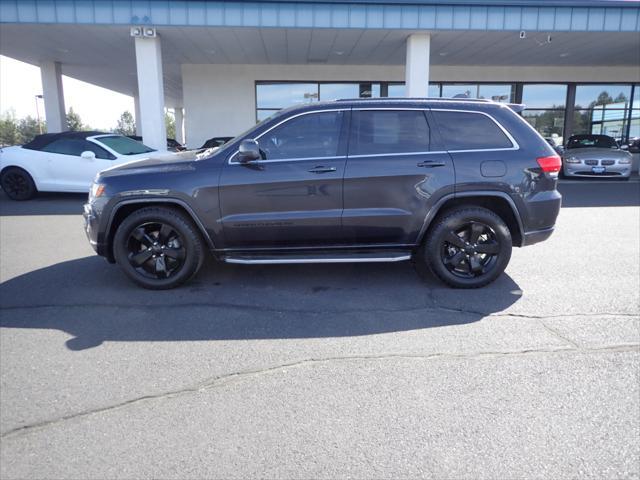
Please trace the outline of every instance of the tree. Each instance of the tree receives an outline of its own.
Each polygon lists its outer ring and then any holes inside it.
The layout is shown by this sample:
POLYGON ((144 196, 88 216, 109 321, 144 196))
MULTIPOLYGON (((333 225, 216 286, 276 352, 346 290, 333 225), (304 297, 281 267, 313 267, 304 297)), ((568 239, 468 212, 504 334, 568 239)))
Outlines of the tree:
POLYGON ((73 109, 73 107, 70 107, 68 112, 66 116, 67 126, 69 131, 81 131, 86 129, 82 122, 80 117, 73 109))
MULTIPOLYGON (((28 115, 27 117, 20 119, 17 125, 18 137, 18 143, 23 144, 30 142, 37 135, 39 135, 41 130, 40 125, 36 119, 28 115)), ((42 131, 46 131, 43 124, 42 125, 42 131)))
POLYGON ((166 132, 167 138, 170 138, 175 139, 175 121, 174 117, 167 112, 165 110, 165 122, 166 132))
POLYGON ((114 132, 124 135, 135 135, 136 127, 135 121, 132 114, 128 111, 124 111, 117 122, 117 127, 114 132))
POLYGON ((9 110, 0 117, 0 146, 7 146, 19 144, 17 121, 14 110, 9 110))

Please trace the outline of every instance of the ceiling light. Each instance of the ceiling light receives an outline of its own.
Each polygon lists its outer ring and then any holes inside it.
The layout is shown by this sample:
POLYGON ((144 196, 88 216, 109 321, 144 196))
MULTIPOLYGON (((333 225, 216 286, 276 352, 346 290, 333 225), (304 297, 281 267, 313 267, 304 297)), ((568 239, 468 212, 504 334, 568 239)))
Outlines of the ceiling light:
POLYGON ((443 57, 448 55, 448 52, 440 52, 439 55, 443 57))
POLYGON ((562 57, 568 57, 570 54, 567 52, 562 52, 564 53, 560 53, 559 56, 562 57))
POLYGON ((141 37, 142 35, 142 28, 140 27, 132 27, 130 30, 130 36, 135 37, 141 37))
POLYGON ((337 55, 343 55, 344 53, 344 51, 335 51, 333 52, 337 55))

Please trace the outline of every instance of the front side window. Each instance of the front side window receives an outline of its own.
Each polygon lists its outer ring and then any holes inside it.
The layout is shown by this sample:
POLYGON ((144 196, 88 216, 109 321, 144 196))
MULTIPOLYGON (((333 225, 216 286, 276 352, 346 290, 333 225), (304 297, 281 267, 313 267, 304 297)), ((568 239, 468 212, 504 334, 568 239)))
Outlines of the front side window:
POLYGON ((127 137, 119 135, 115 135, 111 136, 105 136, 96 138, 97 141, 107 146, 121 155, 133 155, 152 152, 155 150, 137 141, 127 137))
POLYGON ((498 149, 512 148, 513 144, 506 135, 492 119, 485 115, 479 113, 463 112, 439 111, 433 111, 433 114, 438 124, 443 139, 448 150, 475 150, 498 149))
POLYGON ((257 140, 265 160, 284 159, 295 159, 329 157, 337 157, 343 115, 343 111, 334 111, 305 114, 288 120, 266 133, 257 140))
POLYGON ((430 143, 430 132, 424 111, 420 110, 364 110, 354 112, 352 122, 349 155, 393 154, 413 153, 429 151, 430 143))

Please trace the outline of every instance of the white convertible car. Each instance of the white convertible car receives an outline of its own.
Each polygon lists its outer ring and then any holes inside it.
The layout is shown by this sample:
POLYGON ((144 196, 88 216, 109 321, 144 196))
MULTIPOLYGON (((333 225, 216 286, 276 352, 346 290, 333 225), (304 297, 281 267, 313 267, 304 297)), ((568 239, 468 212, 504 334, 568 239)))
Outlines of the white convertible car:
POLYGON ((88 192, 93 179, 99 171, 127 162, 147 158, 151 155, 174 155, 168 152, 158 152, 137 141, 121 135, 96 132, 64 132, 38 135, 29 143, 22 146, 13 146, 0 149, 0 183, 2 188, 12 200, 26 200, 32 198, 38 191, 49 192, 88 192))

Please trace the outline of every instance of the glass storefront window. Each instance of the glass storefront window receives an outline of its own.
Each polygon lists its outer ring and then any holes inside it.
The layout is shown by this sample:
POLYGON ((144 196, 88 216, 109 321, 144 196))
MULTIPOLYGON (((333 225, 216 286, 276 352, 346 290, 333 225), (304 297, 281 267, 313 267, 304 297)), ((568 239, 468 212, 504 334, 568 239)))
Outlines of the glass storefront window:
POLYGON ((535 110, 525 109, 523 112, 523 117, 544 137, 555 137, 559 142, 563 142, 563 133, 565 112, 563 109, 549 110, 535 110))
POLYGON ((359 84, 352 83, 350 84, 320 84, 320 100, 325 101, 350 98, 358 98, 360 90, 359 84))
POLYGON ((404 97, 405 95, 405 85, 403 84, 389 84, 388 87, 388 92, 387 96, 390 97, 404 97))
POLYGON ((523 94, 522 103, 526 105, 527 109, 536 108, 548 109, 559 108, 564 108, 566 103, 567 85, 543 84, 528 84, 523 86, 523 94))
POLYGON ((257 103, 257 109, 281 109, 295 104, 304 103, 311 103, 318 100, 318 83, 280 83, 278 84, 260 84, 256 85, 257 103))
POLYGON ((575 105, 577 109, 584 108, 590 108, 596 105, 620 104, 616 108, 626 108, 631 100, 631 85, 578 85, 576 88, 576 98, 575 105))
POLYGON ((479 85, 478 99, 490 99, 497 102, 508 103, 514 101, 515 89, 512 84, 498 84, 494 85, 479 85))
POLYGON ((457 95, 466 96, 470 98, 477 98, 478 84, 458 84, 450 85, 442 84, 442 98, 453 98, 457 95))

